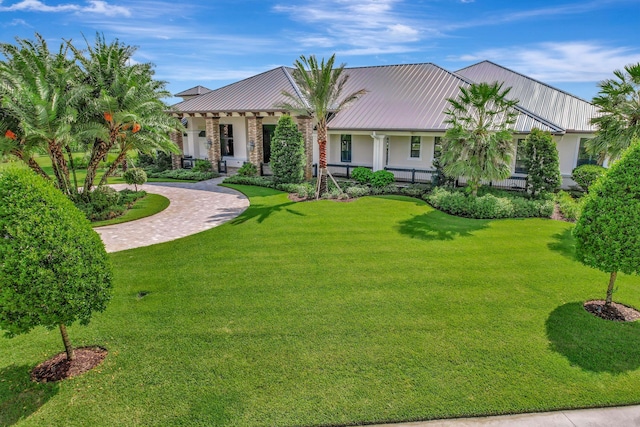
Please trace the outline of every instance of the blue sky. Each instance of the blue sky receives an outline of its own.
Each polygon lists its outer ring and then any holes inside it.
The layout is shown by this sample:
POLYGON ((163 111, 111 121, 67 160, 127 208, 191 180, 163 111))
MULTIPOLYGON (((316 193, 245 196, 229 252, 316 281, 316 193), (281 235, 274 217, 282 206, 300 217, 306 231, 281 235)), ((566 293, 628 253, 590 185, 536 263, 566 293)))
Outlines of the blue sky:
POLYGON ((39 31, 54 47, 64 39, 73 39, 77 46, 83 46, 83 34, 92 42, 96 32, 103 33, 109 41, 115 38, 139 48, 135 56, 135 61, 155 63, 157 77, 168 82, 168 88, 173 94, 199 84, 213 89, 281 65, 290 65, 301 55, 315 54, 321 58, 336 53, 338 61, 353 66, 432 62, 452 71, 485 59, 493 61, 589 100, 597 93, 597 82, 612 76, 612 71, 630 63, 640 62, 640 44, 636 33, 640 16, 640 0, 526 1, 470 0, 235 0, 188 1, 114 0, 0 0, 0 41, 12 42, 15 37, 31 38, 39 31))

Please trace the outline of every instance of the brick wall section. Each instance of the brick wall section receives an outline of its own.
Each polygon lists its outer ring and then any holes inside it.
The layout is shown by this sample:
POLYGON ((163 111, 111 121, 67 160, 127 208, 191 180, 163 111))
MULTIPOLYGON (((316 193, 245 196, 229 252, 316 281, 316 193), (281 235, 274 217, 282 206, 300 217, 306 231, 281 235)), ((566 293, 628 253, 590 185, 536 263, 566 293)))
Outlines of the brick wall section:
POLYGON ((249 161, 256 166, 256 167, 260 172, 260 165, 263 160, 263 125, 262 127, 263 118, 261 117, 252 116, 247 118, 248 128, 249 161), (250 145, 253 140, 254 144, 254 148, 251 151, 250 145))
POLYGON ((305 180, 311 180, 313 176, 313 122, 311 117, 305 116, 297 116, 298 129, 302 133, 304 141, 305 151, 305 180))
POLYGON ((221 158, 220 124, 218 117, 209 117, 205 119, 205 129, 207 141, 211 140, 212 142, 211 148, 208 151, 208 157, 212 165, 212 167, 215 172, 219 172, 219 162, 221 158))
POLYGON ((182 162, 181 162, 184 150, 183 141, 183 134, 180 132, 172 132, 170 136, 171 140, 177 145, 181 152, 180 154, 171 154, 172 165, 172 169, 178 169, 182 167, 182 162))

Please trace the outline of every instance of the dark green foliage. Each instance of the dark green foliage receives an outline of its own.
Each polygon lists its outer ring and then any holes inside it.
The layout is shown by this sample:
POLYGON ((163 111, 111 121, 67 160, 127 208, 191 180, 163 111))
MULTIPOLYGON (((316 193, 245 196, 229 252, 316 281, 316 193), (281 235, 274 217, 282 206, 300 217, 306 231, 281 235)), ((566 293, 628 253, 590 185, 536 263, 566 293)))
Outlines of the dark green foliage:
POLYGON ((417 197, 421 197, 432 189, 430 184, 412 184, 405 187, 400 188, 400 193, 408 196, 417 197))
POLYGON ((572 171, 572 179, 586 191, 588 192, 591 185, 600 177, 607 171, 604 167, 597 165, 586 164, 580 166, 576 168, 572 171))
POLYGON ((505 192, 500 192, 496 195, 488 193, 481 196, 472 196, 461 190, 449 191, 441 187, 437 187, 429 194, 422 197, 434 207, 453 215, 471 218, 481 218, 485 219, 504 218, 549 217, 553 214, 554 200, 547 199, 531 200, 516 194, 509 194, 505 192))
POLYGON ((134 185, 137 192, 137 185, 143 185, 147 180, 147 175, 145 171, 141 168, 130 168, 125 172, 123 174, 123 178, 128 185, 134 185))
POLYGON ((524 141, 524 145, 525 165, 527 169, 527 189, 533 198, 543 192, 555 192, 561 187, 562 179, 560 172, 558 153, 556 145, 550 133, 534 128, 524 141))
POLYGON ((391 184, 395 181, 395 177, 393 173, 385 170, 378 170, 372 174, 370 181, 371 185, 375 188, 382 188, 387 186, 391 184))
POLYGON ((585 198, 581 198, 577 199, 567 192, 563 191, 559 191, 555 196, 555 200, 558 206, 560 212, 564 218, 571 221, 575 221, 579 217, 583 207, 585 198))
POLYGON ((630 274, 640 272, 640 172, 640 145, 630 147, 620 160, 613 164, 606 174, 591 187, 582 212, 574 230, 577 258, 584 264, 608 273, 619 272, 630 274))
POLYGON ((274 181, 278 183, 299 183, 303 181, 305 160, 304 153, 304 142, 302 133, 299 131, 297 125, 289 115, 282 115, 279 120, 273 136, 271 140, 271 157, 269 165, 273 173, 274 181))
POLYGON ((351 178, 361 184, 366 184, 370 182, 373 174, 372 170, 368 168, 364 167, 356 167, 351 173, 351 178))
POLYGON ((183 169, 176 169, 174 170, 166 170, 162 172, 147 172, 148 178, 157 178, 164 179, 162 178, 175 179, 186 180, 201 181, 210 179, 215 178, 221 176, 215 172, 202 172, 194 171, 193 169, 189 170, 183 169))
POLYGON ((238 174, 238 175, 231 176, 225 179, 224 182, 226 184, 230 184, 251 185, 265 187, 274 188, 274 182, 270 179, 265 177, 253 176, 246 176, 238 174))
POLYGON ((254 177, 258 175, 258 171, 256 166, 254 164, 246 162, 237 171, 237 175, 247 177, 254 177))
POLYGON ((210 161, 202 159, 196 159, 195 161, 195 165, 193 166, 192 171, 197 172, 211 172, 212 170, 212 166, 210 161))
POLYGON ((108 186, 97 186, 90 194, 90 198, 79 196, 74 199, 75 206, 81 210, 90 221, 101 221, 115 218, 123 214, 136 200, 145 196, 147 192, 141 191, 133 191, 125 189, 119 192, 108 186))
POLYGON ((171 155, 158 150, 154 155, 146 154, 141 153, 138 155, 137 166, 153 172, 160 172, 172 169, 172 164, 171 155))
POLYGON ((0 173, 0 262, 0 328, 5 330, 9 336, 26 333, 38 325, 51 329, 61 324, 70 325, 77 321, 84 325, 89 323, 92 313, 104 311, 110 298, 111 282, 111 268, 102 242, 81 212, 58 190, 30 171, 17 169, 8 169, 0 173))

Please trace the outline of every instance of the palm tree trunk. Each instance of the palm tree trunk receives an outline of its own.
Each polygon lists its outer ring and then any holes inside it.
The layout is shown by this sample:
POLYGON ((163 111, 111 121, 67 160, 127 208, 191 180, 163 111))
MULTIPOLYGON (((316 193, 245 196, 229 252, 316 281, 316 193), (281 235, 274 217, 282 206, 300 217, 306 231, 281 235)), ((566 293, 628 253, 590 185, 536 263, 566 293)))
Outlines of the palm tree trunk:
POLYGON ((78 188, 77 176, 75 167, 74 163, 73 154, 71 149, 69 145, 65 145, 65 148, 67 152, 69 163, 71 170, 73 178, 73 185, 72 190, 71 188, 73 194, 77 194, 78 188))
POLYGON ((61 146, 54 141, 49 141, 48 146, 48 151, 52 161, 52 167, 60 190, 66 195, 70 195, 70 186, 69 171, 67 165, 61 146))
POLYGON ((319 186, 318 197, 322 196, 322 195, 328 191, 327 182, 327 154, 326 150, 327 142, 327 135, 326 122, 326 120, 319 121, 317 128, 318 134, 319 156, 319 167, 318 174, 319 186))
POLYGON ((71 361, 75 359, 75 355, 74 350, 71 344, 65 325, 61 323, 59 327, 67 356, 67 360, 71 361))
POLYGON ((50 180, 51 179, 38 163, 31 157, 27 157, 23 151, 15 149, 16 150, 11 150, 10 154, 11 154, 19 158, 26 163, 29 167, 31 169, 46 180, 50 180))
POLYGON ((108 144, 101 140, 97 140, 95 143, 91 153, 90 161, 89 161, 83 189, 83 194, 90 194, 95 178, 97 174, 97 170, 102 159, 108 152, 109 148, 108 144))
POLYGON ((612 301, 612 296, 617 275, 617 272, 612 272, 610 273, 610 277, 605 303, 605 307, 607 307, 611 305, 612 301))
POLYGON ((121 151, 118 155, 118 157, 112 163, 109 168, 104 174, 101 179, 99 185, 106 185, 107 183, 108 177, 109 177, 114 173, 120 163, 121 164, 126 158, 127 151, 121 151))

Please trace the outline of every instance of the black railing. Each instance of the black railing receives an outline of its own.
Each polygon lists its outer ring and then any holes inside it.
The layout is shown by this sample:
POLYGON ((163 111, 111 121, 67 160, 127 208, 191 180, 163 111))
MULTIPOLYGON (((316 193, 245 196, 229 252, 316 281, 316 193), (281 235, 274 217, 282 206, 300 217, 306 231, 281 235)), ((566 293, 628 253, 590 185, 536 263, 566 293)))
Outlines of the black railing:
POLYGON ((327 168, 332 175, 340 177, 344 177, 350 180, 350 174, 352 169, 360 167, 371 169, 373 168, 370 166, 357 165, 347 164, 327 164, 327 168))
POLYGON ((393 173, 397 182, 410 182, 411 184, 420 183, 431 183, 435 174, 436 174, 436 170, 404 169, 406 168, 393 168, 385 167, 385 171, 386 170, 393 173))
MULTIPOLYGON (((481 181, 481 184, 486 186, 504 189, 515 190, 525 190, 526 186, 527 178, 520 176, 511 176, 503 180, 491 181, 481 181)), ((456 186, 461 186, 466 184, 468 180, 464 177, 461 177, 456 180, 456 186)))
POLYGON ((218 172, 226 174, 227 172, 227 161, 225 160, 219 160, 218 163, 218 172))

